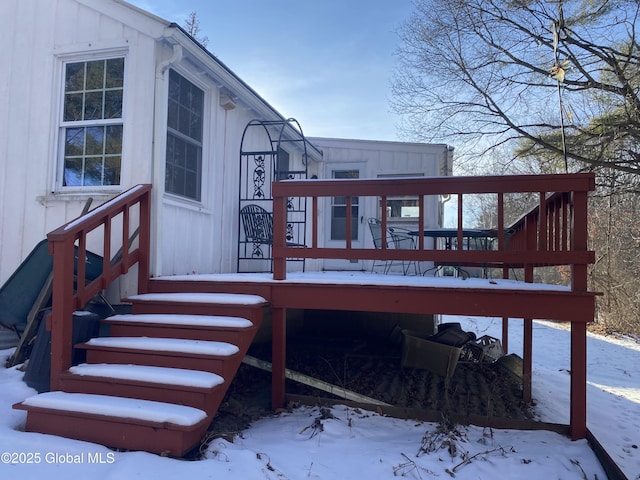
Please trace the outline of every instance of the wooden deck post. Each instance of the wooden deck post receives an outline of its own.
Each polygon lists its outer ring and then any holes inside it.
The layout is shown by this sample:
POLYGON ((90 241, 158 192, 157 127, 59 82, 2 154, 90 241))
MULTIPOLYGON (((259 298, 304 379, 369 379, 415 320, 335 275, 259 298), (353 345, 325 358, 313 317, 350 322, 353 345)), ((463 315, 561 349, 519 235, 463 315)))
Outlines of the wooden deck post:
MULTIPOLYGON (((571 354, 570 419, 571 437, 575 440, 585 438, 587 431, 586 423, 587 413, 587 322, 571 322, 571 354)), ((578 251, 587 250, 588 244, 587 231, 587 210, 588 200, 586 192, 573 192, 573 210, 571 234, 571 248, 578 251)), ((572 292, 584 292, 588 290, 588 274, 587 265, 572 265, 572 292)), ((593 316, 586 321, 593 321, 593 316)))
POLYGON ((286 279, 287 260, 283 250, 285 246, 285 241, 287 214, 286 203, 285 198, 274 196, 273 201, 273 275, 275 280, 282 280, 286 279))
POLYGON ((523 401, 527 403, 532 403, 532 350, 532 325, 533 321, 529 318, 525 318, 523 328, 524 329, 523 336, 523 401))
POLYGON ((502 336, 501 340, 502 344, 502 350, 503 354, 507 354, 509 345, 508 346, 509 340, 509 318, 507 317, 502 317, 502 336))
MULTIPOLYGON (((502 317, 502 350, 505 355, 508 354, 509 344, 509 317, 502 317)), ((504 244, 504 227, 502 219, 502 214, 500 214, 500 222, 499 231, 501 232, 502 238, 499 242, 499 248, 504 249, 503 242, 504 244)), ((502 271, 502 275, 503 279, 509 279, 509 267, 503 267, 502 271)), ((503 196, 501 194, 499 197, 499 205, 503 205, 501 201, 503 196)), ((502 210, 499 211, 502 213, 502 210)))
MULTIPOLYGON (((527 403, 531 403, 533 398, 532 393, 533 337, 533 318, 524 318, 523 329, 523 401, 527 403)), ((530 214, 526 216, 525 225, 525 235, 526 249, 534 251, 542 249, 541 246, 542 228, 539 224, 539 219, 535 214, 530 214)), ((534 283, 534 266, 530 264, 524 264, 524 282, 529 283, 534 283)), ((542 210, 542 201, 544 197, 544 193, 540 193, 540 199, 541 203, 540 207, 542 210)))
MULTIPOLYGON (((151 196, 148 192, 140 201, 139 214, 140 218, 139 223, 139 247, 140 255, 138 263, 138 294, 148 293, 148 284, 150 276, 151 235, 151 196)), ((129 240, 123 238, 123 245, 127 245, 124 242, 129 240)))
POLYGON ((274 410, 285 407, 285 380, 286 358, 286 308, 272 308, 272 407, 274 410))
POLYGON ((587 344, 586 340, 587 336, 586 323, 582 322, 571 322, 571 375, 570 398, 570 423, 571 439, 576 440, 586 438, 587 432, 586 422, 587 414, 587 404, 586 400, 587 390, 587 377, 586 373, 587 351, 587 344))
POLYGON ((73 297, 74 271, 74 261, 75 251, 72 237, 70 240, 50 243, 50 252, 53 256, 53 275, 54 279, 52 291, 51 338, 51 354, 50 387, 51 391, 59 389, 58 380, 59 376, 71 366, 72 360, 73 312, 75 308, 75 302, 73 297))

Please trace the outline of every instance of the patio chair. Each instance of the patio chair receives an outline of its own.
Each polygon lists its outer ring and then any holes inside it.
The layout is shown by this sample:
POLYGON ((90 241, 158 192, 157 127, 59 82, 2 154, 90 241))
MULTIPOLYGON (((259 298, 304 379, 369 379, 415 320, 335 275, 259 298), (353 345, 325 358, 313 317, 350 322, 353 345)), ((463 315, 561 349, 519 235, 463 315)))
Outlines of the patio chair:
MULTIPOLYGON (((387 227, 386 237, 387 241, 387 247, 391 249, 415 249, 415 241, 408 231, 399 227, 387 227)), ((369 218, 368 221, 375 249, 382 249, 382 222, 376 218, 369 218)), ((376 266, 384 265, 384 273, 387 274, 395 261, 391 260, 381 262, 374 260, 370 271, 374 271, 376 266)), ((419 275, 419 270, 415 261, 402 261, 402 270, 405 275, 409 272, 412 263, 414 266, 415 273, 419 275)))
MULTIPOLYGON (((253 204, 248 204, 241 209, 240 214, 247 244, 248 243, 273 245, 273 218, 272 214, 259 205, 253 204)), ((286 241, 286 246, 306 246, 295 242, 286 241)))
MULTIPOLYGON (((381 221, 375 218, 369 218, 368 223, 372 237, 373 242, 375 249, 382 249, 382 226, 381 221)), ((386 275, 388 268, 389 261, 383 261, 373 260, 371 268, 372 273, 375 270, 376 266, 382 266, 384 267, 383 271, 386 275)))
MULTIPOLYGON (((415 237, 409 233, 410 231, 401 227, 388 227, 387 229, 389 233, 392 248, 396 249, 415 250, 416 248, 415 237)), ((417 262, 413 260, 406 261, 404 259, 402 262, 403 275, 407 275, 413 263, 414 272, 416 275, 420 275, 417 262)), ((390 262, 392 265, 393 261, 390 262)))
POLYGON ((273 242, 273 219, 271 213, 258 205, 250 204, 241 209, 240 214, 245 235, 247 242, 271 245, 273 242))

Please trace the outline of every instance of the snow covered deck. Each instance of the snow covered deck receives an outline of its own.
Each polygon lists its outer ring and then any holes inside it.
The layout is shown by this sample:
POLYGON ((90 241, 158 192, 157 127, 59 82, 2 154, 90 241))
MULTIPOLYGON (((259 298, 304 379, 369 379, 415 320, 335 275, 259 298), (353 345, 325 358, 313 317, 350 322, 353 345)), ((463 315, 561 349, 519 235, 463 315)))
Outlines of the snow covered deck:
POLYGON ((242 273, 177 275, 157 277, 153 280, 224 282, 292 283, 327 284, 378 285, 435 287, 458 288, 478 288, 528 290, 570 291, 570 287, 540 283, 528 283, 521 281, 496 278, 474 278, 450 277, 426 275, 404 275, 357 271, 322 271, 318 272, 296 272, 288 273, 286 280, 275 280, 271 273, 242 273))

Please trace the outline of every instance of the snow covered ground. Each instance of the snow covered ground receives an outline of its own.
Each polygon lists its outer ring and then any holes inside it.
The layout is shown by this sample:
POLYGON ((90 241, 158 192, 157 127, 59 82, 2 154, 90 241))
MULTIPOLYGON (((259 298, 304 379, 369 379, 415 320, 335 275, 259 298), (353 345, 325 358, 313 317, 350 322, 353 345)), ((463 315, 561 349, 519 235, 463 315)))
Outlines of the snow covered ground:
MULTIPOLYGON (((0 368, 0 477, 28 479, 147 479, 200 478, 232 479, 346 479, 355 478, 388 479, 397 478, 424 479, 433 477, 467 479, 522 478, 605 479, 606 475, 586 441, 572 441, 560 435, 548 432, 526 432, 458 426, 443 432, 437 424, 387 418, 372 412, 339 406, 326 410, 304 407, 259 421, 232 442, 221 439, 212 440, 200 461, 176 460, 142 452, 114 452, 100 445, 21 431, 27 413, 11 409, 11 405, 35 393, 21 381, 22 373, 16 369, 0 368)), ((630 339, 614 339, 590 335, 588 342, 589 377, 588 402, 589 427, 630 479, 640 480, 640 344, 630 339)), ((533 390, 537 413, 542 421, 569 423, 569 332, 554 324, 534 322, 534 367, 533 390)), ((499 320, 447 317, 446 321, 460 321, 464 329, 483 335, 501 336, 499 320)), ((521 354, 522 321, 512 320, 509 343, 511 352, 521 354)), ((12 350, 4 350, 0 354, 2 365, 12 350)))
MULTIPOLYGON (((587 342, 588 383, 587 394, 587 419, 588 427, 605 448, 612 458, 630 480, 640 480, 640 341, 629 338, 615 338, 589 334, 587 342)), ((542 421, 569 424, 570 346, 570 333, 567 326, 549 322, 535 321, 533 328, 533 396, 536 403, 536 413, 542 421)), ((462 320, 463 328, 500 338, 501 320, 489 320, 481 318, 467 318, 462 320)), ((522 356, 522 321, 511 319, 510 323, 509 350, 522 356)))

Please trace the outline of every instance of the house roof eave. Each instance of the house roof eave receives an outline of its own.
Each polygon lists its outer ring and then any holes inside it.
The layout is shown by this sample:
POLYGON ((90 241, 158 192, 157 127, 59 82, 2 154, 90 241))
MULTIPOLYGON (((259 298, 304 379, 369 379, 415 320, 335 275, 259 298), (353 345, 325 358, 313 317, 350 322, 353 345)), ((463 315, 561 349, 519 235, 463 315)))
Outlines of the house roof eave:
MULTIPOLYGON (((203 66, 205 71, 203 73, 210 77, 219 87, 226 89, 229 94, 235 97, 259 117, 268 121, 271 120, 291 123, 259 94, 227 66, 216 56, 210 52, 177 23, 172 23, 167 26, 163 39, 170 45, 179 44, 183 47, 184 58, 197 65, 203 66)), ((307 156, 311 159, 317 161, 322 159, 322 152, 316 145, 305 139, 307 156)), ((298 137, 303 133, 292 126, 287 125, 284 134, 289 138, 293 139, 298 137)))

